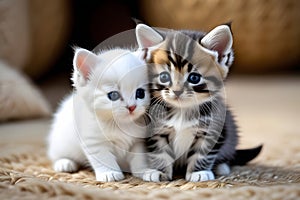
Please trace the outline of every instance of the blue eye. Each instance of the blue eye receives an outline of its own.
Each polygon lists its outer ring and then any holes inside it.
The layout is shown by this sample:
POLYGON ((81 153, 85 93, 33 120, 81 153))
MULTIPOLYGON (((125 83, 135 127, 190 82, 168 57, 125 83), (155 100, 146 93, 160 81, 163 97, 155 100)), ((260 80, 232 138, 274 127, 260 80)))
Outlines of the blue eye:
POLYGON ((187 81, 193 84, 198 84, 199 83, 201 79, 201 75, 197 73, 191 73, 188 77, 187 81))
POLYGON ((115 91, 111 91, 113 92, 110 92, 107 94, 109 99, 112 101, 116 101, 117 100, 121 97, 119 93, 120 92, 115 91))
POLYGON ((145 90, 141 88, 138 88, 136 91, 136 99, 143 99, 145 96, 145 90))
POLYGON ((159 77, 160 75, 160 80, 163 84, 164 83, 170 82, 171 77, 170 79, 170 74, 167 72, 164 72, 160 73, 159 77))

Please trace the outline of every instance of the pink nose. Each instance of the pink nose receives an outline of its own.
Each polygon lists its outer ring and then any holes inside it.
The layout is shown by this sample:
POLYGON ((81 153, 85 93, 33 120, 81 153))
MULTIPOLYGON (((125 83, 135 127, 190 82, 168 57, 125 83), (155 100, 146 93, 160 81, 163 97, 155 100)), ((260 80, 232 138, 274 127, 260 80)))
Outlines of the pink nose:
POLYGON ((133 106, 128 106, 128 109, 131 114, 134 110, 135 110, 136 106, 137 105, 131 105, 133 106))

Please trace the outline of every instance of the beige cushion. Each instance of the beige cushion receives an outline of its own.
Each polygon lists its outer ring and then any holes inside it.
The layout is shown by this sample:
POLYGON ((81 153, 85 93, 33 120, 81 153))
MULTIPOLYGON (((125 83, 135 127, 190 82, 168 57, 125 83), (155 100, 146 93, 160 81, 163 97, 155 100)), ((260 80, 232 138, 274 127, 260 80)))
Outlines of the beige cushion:
POLYGON ((37 117, 44 116, 48 116, 52 113, 50 107, 48 103, 42 95, 38 88, 33 85, 25 75, 15 69, 15 67, 8 66, 8 65, 1 61, 0 62, 0 121, 3 121, 11 119, 19 119, 37 117))
POLYGON ((53 0, 49 1, 33 0, 0 0, 0 58, 8 63, 12 64, 12 66, 23 71, 32 78, 38 78, 49 70, 49 69, 59 57, 66 46, 70 28, 70 16, 71 2, 68 0, 53 0))

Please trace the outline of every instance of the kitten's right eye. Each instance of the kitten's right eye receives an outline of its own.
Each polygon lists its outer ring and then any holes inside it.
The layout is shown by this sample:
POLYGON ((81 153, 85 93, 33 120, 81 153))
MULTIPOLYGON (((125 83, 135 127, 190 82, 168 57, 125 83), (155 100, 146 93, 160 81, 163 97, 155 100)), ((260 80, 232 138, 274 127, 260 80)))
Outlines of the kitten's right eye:
POLYGON ((160 73, 159 77, 160 75, 160 79, 161 83, 165 83, 170 82, 170 78, 171 80, 170 75, 168 72, 164 72, 160 73))
POLYGON ((141 88, 138 88, 136 91, 136 99, 143 99, 145 96, 145 90, 141 88))
POLYGON ((201 75, 197 73, 193 73, 195 72, 191 73, 188 77, 187 81, 193 84, 198 84, 201 80, 201 75))
POLYGON ((111 101, 115 101, 119 99, 121 97, 119 93, 120 92, 115 91, 110 92, 108 93, 108 97, 111 101))

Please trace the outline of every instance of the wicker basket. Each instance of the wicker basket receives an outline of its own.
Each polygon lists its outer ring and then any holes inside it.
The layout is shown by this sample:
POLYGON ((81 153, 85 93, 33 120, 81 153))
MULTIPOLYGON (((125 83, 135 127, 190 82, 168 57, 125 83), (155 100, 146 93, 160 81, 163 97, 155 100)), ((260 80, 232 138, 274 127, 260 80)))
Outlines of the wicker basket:
POLYGON ((162 1, 158 0, 142 0, 140 6, 141 14, 146 22, 153 26, 180 29, 191 29, 208 31, 215 26, 229 21, 233 21, 234 44, 236 57, 235 61, 235 70, 246 72, 271 72, 275 69, 287 69, 299 65, 300 61, 300 0, 270 0, 266 1, 258 0, 178 0, 166 0, 162 1))

